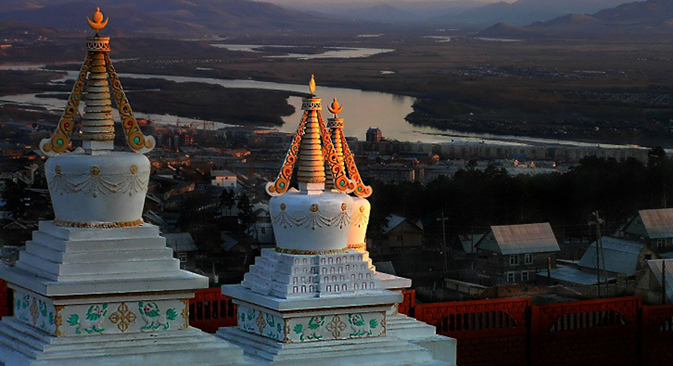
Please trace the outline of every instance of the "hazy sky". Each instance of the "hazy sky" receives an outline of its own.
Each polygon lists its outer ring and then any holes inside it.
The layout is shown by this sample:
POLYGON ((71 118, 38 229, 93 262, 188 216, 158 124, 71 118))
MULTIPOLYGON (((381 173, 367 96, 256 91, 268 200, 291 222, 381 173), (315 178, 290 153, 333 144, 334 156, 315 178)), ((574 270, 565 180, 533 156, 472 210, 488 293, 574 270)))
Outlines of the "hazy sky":
POLYGON ((310 3, 340 4, 363 4, 386 3, 398 3, 402 2, 407 3, 421 2, 448 3, 456 2, 461 3, 473 2, 477 4, 489 3, 502 1, 507 2, 513 2, 517 0, 258 0, 261 1, 270 2, 282 5, 283 4, 310 3))

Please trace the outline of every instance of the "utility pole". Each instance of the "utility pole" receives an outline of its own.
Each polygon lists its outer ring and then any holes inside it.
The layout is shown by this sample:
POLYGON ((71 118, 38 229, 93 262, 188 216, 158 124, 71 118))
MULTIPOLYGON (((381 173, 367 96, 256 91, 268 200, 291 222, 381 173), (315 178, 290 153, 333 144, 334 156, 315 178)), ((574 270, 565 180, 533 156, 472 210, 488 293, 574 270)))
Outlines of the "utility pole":
POLYGON ((666 293, 666 260, 662 258, 662 305, 665 305, 667 300, 666 293))
MULTIPOLYGON (((448 268, 447 267, 447 254, 446 237, 445 222, 449 219, 444 216, 444 211, 442 211, 441 214, 441 218, 438 218, 437 221, 441 221, 442 225, 443 242, 442 246, 443 258, 443 277, 442 281, 447 277, 448 268)), ((444 284, 442 282, 442 284, 442 288, 444 284)))
MULTIPOLYGON (((591 214, 594 216, 594 220, 591 221, 590 224, 596 224, 596 264, 597 286, 597 293, 598 297, 601 297, 601 288, 600 283, 601 285, 600 270, 601 260, 600 260, 602 253, 602 238, 600 230, 600 226, 604 221, 600 217, 598 211, 595 211, 591 214)), ((604 262, 603 265, 605 267, 604 262)))
POLYGON ((547 285, 550 286, 551 286, 551 277, 552 263, 550 255, 547 259, 547 272, 548 270, 547 277, 547 285))

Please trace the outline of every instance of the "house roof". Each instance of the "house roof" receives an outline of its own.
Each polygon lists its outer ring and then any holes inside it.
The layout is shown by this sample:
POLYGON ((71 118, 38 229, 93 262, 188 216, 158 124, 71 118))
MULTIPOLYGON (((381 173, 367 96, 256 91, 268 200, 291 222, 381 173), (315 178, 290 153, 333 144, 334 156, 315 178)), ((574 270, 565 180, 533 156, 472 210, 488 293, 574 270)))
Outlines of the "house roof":
MULTIPOLYGON (((582 271, 576 268, 568 267, 560 267, 552 269, 550 277, 554 280, 582 285, 596 285, 597 281, 597 277, 595 273, 582 271)), ((546 269, 537 273, 538 278, 547 278, 547 271, 546 269)), ((604 277, 603 273, 601 273, 601 282, 614 279, 614 277, 604 277)))
POLYGON ((664 209, 656 209, 640 210, 637 216, 628 223, 624 230, 627 233, 632 234, 651 239, 668 238, 673 237, 673 209, 668 208, 664 209))
POLYGON ((666 295, 670 302, 673 302, 673 259, 664 259, 660 260, 650 260, 646 262, 652 272, 653 275, 660 286, 662 282, 663 264, 665 261, 665 273, 666 295))
POLYGON ((556 252, 560 250, 557 240, 549 223, 536 223, 534 224, 511 225, 491 226, 491 231, 482 237, 475 246, 481 249, 506 255, 530 253, 556 252))
POLYGON ((150 210, 145 213, 144 218, 148 221, 156 225, 163 226, 168 224, 161 216, 153 211, 150 210))
POLYGON ((222 232, 220 236, 223 243, 221 244, 221 248, 226 251, 229 251, 235 246, 239 243, 239 240, 228 233, 224 232, 222 232))
POLYGON ((198 249, 190 233, 166 233, 161 235, 166 238, 166 246, 172 249, 177 252, 197 251, 198 249))
POLYGON ((215 177, 216 176, 236 176, 234 173, 228 170, 212 170, 211 172, 211 176, 215 177))
MULTIPOLYGON (((609 272, 620 273, 630 276, 635 274, 638 264, 639 256, 642 250, 647 249, 644 244, 624 239, 609 237, 601 237, 603 250, 602 250, 601 268, 603 270, 603 258, 605 263, 605 270, 609 272)), ((578 263, 580 267, 596 269, 596 242, 593 242, 588 248, 578 263)))
POLYGON ((418 220, 414 222, 403 217, 393 214, 392 214, 388 216, 388 222, 386 226, 384 228, 384 233, 388 233, 394 229, 405 221, 407 221, 412 225, 417 227, 418 229, 423 230, 423 226, 422 223, 418 220))

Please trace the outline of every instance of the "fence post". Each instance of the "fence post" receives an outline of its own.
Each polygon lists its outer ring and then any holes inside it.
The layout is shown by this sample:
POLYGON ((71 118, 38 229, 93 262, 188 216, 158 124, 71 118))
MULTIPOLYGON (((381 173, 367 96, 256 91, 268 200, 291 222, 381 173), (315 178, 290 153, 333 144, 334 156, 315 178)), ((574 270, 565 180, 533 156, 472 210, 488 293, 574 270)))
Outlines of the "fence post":
POLYGON ((644 319, 647 319, 647 311, 644 307, 642 303, 642 298, 638 302, 637 321, 636 340, 636 355, 638 363, 641 366, 645 364, 643 354, 643 350, 646 345, 645 343, 643 327, 645 326, 644 319))
POLYGON ((528 362, 529 366, 537 366, 541 364, 539 361, 539 345, 540 341, 539 338, 540 334, 539 330, 540 324, 540 311, 538 305, 531 304, 529 308, 530 317, 528 333, 528 362))

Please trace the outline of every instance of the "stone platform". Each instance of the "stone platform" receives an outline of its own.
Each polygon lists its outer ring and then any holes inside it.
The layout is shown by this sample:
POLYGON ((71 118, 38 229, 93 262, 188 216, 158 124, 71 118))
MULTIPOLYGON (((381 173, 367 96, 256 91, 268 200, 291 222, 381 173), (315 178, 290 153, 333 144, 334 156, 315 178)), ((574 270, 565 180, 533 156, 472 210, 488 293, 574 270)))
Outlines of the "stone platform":
POLYGON ((146 224, 137 227, 108 229, 59 227, 50 222, 42 222, 20 255, 15 267, 0 266, 0 275, 14 292, 14 315, 0 321, 0 362, 8 366, 67 365, 201 365, 205 366, 243 364, 243 350, 189 326, 189 299, 193 297, 195 289, 207 287, 207 278, 180 269, 156 226, 146 224))

